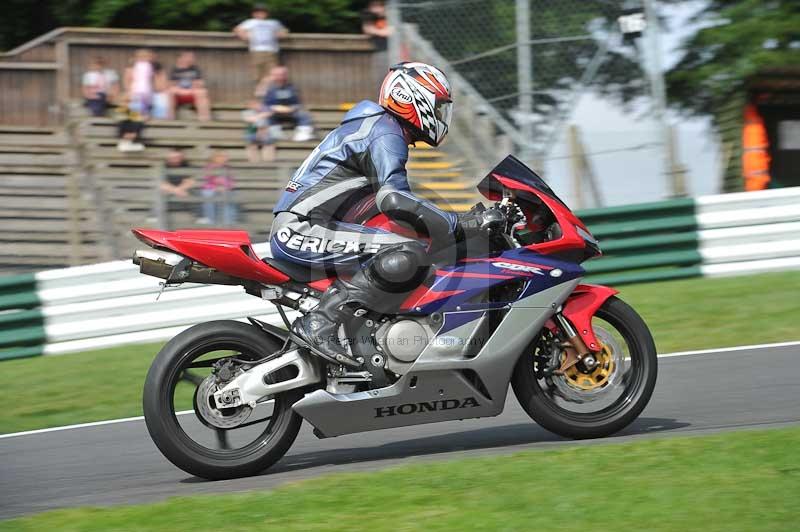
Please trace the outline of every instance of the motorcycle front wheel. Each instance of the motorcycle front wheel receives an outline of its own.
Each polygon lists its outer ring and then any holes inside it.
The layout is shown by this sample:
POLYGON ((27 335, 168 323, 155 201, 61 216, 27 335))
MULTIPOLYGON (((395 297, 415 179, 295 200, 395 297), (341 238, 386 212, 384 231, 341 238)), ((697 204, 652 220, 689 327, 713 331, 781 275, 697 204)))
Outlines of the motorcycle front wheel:
POLYGON ((595 354, 599 365, 592 371, 577 365, 561 374, 554 374, 551 369, 559 367, 561 352, 556 338, 548 338, 549 332, 545 329, 529 350, 520 357, 512 378, 512 386, 519 403, 532 419, 544 428, 561 436, 578 439, 599 438, 618 432, 635 420, 647 405, 653 392, 657 376, 657 354, 655 345, 647 325, 631 307, 616 297, 610 297, 598 310, 592 322, 592 326, 603 350, 595 354))
POLYGON ((281 349, 281 342, 248 324, 226 320, 209 322, 194 326, 179 334, 166 344, 155 358, 146 377, 143 394, 143 409, 147 428, 154 442, 165 457, 178 467, 193 475, 211 480, 226 479, 255 475, 277 462, 290 448, 300 429, 302 418, 292 410, 292 406, 303 394, 297 389, 261 399, 254 408, 246 405, 232 409, 217 409, 212 396, 220 386, 220 375, 229 378, 248 367, 248 362, 257 362, 281 349))

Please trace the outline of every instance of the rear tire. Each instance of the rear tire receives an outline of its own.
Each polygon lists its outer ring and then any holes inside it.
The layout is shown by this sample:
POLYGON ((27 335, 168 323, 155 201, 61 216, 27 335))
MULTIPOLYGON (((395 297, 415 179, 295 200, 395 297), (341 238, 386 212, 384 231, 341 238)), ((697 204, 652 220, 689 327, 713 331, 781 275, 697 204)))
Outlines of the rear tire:
POLYGON ((241 350, 265 356, 280 349, 281 345, 277 340, 250 325, 235 321, 213 321, 194 326, 181 333, 168 342, 155 358, 146 377, 143 394, 143 409, 147 428, 155 444, 168 460, 181 469, 193 475, 211 480, 227 479, 255 475, 277 462, 288 450, 296 438, 303 419, 292 410, 292 405, 303 395, 299 389, 278 394, 269 426, 259 440, 239 450, 233 451, 209 449, 192 440, 183 430, 174 412, 173 393, 177 380, 187 364, 193 360, 193 354, 217 345, 235 346, 241 350))
POLYGON ((655 386, 657 377, 657 352, 651 333, 642 318, 628 305, 616 297, 611 297, 598 309, 596 316, 613 325, 624 339, 628 348, 632 365, 632 375, 624 396, 614 404, 596 412, 572 412, 559 407, 541 386, 535 375, 532 348, 520 357, 512 378, 512 386, 519 403, 534 421, 546 429, 561 436, 578 439, 599 438, 613 434, 623 429, 636 419, 648 404, 655 386))

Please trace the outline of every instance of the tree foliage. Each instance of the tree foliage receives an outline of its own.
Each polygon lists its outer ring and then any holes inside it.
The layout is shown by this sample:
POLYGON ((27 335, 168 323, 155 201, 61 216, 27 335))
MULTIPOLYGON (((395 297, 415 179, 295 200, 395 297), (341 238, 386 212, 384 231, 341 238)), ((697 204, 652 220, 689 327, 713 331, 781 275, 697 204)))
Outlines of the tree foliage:
MULTIPOLYGON (((227 31, 236 24, 249 16, 254 0, 3 0, 3 15, 0 19, 0 50, 8 50, 57 27, 64 26, 82 26, 227 31)), ((279 19, 293 32, 360 32, 359 11, 364 8, 367 0, 269 0, 265 2, 269 8, 271 16, 279 19)))
POLYGON ((693 114, 717 113, 734 93, 740 93, 748 78, 761 69, 772 67, 800 66, 800 2, 792 0, 711 0, 703 10, 697 14, 697 22, 706 25, 684 43, 682 59, 668 72, 667 78, 669 98, 674 105, 693 114))

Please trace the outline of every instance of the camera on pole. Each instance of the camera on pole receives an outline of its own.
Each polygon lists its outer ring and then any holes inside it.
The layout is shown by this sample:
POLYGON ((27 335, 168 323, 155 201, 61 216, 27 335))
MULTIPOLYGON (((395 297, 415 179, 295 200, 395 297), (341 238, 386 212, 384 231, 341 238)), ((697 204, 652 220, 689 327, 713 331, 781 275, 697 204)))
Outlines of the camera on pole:
POLYGON ((643 32, 647 26, 647 22, 645 14, 641 9, 630 9, 624 11, 622 15, 617 18, 623 37, 626 41, 630 41, 642 36, 643 32))

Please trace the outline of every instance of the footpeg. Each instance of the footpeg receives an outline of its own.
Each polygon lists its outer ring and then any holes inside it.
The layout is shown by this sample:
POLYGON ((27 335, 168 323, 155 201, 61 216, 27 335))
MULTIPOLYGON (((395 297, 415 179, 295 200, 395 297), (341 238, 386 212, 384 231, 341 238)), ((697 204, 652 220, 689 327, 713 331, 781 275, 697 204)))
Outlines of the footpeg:
POLYGON ((308 350, 312 354, 320 357, 329 362, 346 366, 356 369, 361 367, 364 361, 354 361, 342 355, 338 355, 334 358, 327 355, 292 332, 290 332, 289 335, 290 340, 300 346, 308 350))

